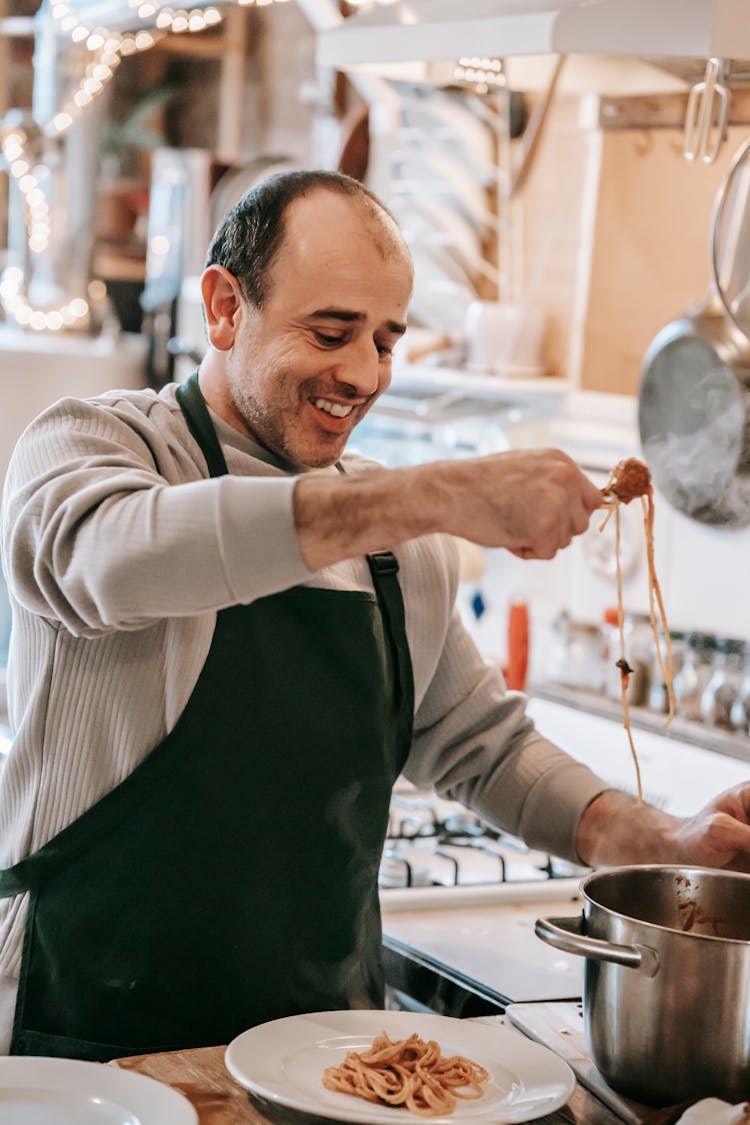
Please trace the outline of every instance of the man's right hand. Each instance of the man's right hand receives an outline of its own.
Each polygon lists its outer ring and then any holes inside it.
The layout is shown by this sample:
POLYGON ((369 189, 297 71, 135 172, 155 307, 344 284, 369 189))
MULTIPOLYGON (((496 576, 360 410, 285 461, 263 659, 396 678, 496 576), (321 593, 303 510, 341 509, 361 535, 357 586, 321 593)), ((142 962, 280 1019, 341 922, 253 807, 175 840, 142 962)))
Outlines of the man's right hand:
POLYGON ((311 570, 429 533, 446 532, 488 547, 504 548, 521 558, 550 559, 588 527, 591 515, 601 504, 601 493, 568 456, 557 449, 506 452, 462 461, 441 461, 405 469, 378 469, 350 478, 309 473, 300 478, 295 488, 294 507, 302 556, 311 570))
POLYGON ((574 536, 587 530, 592 512, 601 506, 601 493, 568 456, 557 449, 507 452, 472 461, 439 463, 438 480, 445 468, 448 481, 445 496, 444 519, 451 524, 440 528, 487 546, 504 548, 522 558, 550 559, 560 549, 568 546, 574 536))

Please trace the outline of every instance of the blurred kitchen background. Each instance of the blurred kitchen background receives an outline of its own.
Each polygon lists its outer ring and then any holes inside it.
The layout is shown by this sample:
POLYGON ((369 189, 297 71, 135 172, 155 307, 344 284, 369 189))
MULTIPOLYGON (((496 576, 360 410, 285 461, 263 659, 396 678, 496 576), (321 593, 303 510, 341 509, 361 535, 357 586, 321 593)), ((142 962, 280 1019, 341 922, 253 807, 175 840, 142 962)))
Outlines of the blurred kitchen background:
MULTIPOLYGON (((750 138, 750 30, 742 0, 326 0, 260 0, 175 9, 145 0, 0 0, 0 481, 17 435, 37 412, 63 394, 91 395, 112 387, 152 386, 187 377, 205 348, 197 285, 206 246, 220 215, 253 183, 274 170, 312 165, 342 169, 376 190, 399 218, 415 258, 416 284, 410 329, 398 350, 392 388, 355 437, 358 448, 393 465, 539 445, 565 448, 602 486, 621 457, 644 455, 656 473, 656 558, 677 660, 677 738, 746 761, 750 753, 750 600, 746 595, 750 534, 745 475, 750 235, 744 143, 750 138), (662 464, 663 443, 678 452, 662 464)), ((487 658, 514 669, 512 680, 538 697, 614 718, 619 714, 619 684, 613 670, 617 596, 613 526, 593 528, 553 562, 520 562, 504 553, 462 545, 461 611, 487 658), (512 650, 528 621, 528 667, 512 650)), ((640 507, 623 509, 622 575, 635 724, 660 729, 666 693, 648 627, 649 600, 640 507)), ((10 616, 0 581, 0 709, 10 616)))

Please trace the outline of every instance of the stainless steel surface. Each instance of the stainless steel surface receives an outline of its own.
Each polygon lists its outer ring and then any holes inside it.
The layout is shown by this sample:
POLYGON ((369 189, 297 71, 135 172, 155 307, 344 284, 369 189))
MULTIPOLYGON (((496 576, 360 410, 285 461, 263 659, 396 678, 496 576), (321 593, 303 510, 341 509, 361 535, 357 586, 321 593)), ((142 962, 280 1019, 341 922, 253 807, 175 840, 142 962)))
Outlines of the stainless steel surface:
POLYGON ((719 297, 728 316, 745 335, 750 336, 750 139, 741 145, 736 154, 717 199, 711 234, 711 261, 714 284, 719 297))
MULTIPOLYGON (((578 918, 565 923, 566 950, 586 957, 584 980, 584 1014, 587 1042, 597 1068, 614 1089, 648 1104, 662 1105, 688 1098, 715 1096, 734 1102, 745 1098, 750 1082, 750 1037, 747 1018, 750 995, 750 875, 699 868, 650 865, 601 871, 587 877, 580 888, 584 902, 582 940, 574 934, 578 918), (611 961, 623 948, 642 951, 641 964, 633 968, 611 961)), ((551 927, 543 923, 536 931, 547 941, 551 927)), ((562 938, 552 927, 554 941, 562 938)))
POLYGON ((730 94, 725 82, 725 60, 716 58, 708 58, 704 78, 692 86, 689 94, 685 125, 683 155, 690 161, 697 160, 706 164, 714 164, 725 138, 730 94))
POLYGON ((638 945, 621 945, 588 936, 583 930, 583 917, 566 918, 539 918, 535 925, 535 933, 546 942, 561 951, 578 955, 592 957, 598 960, 633 968, 641 969, 652 977, 658 968, 658 959, 653 950, 638 945))
POLYGON ((750 523, 750 437, 746 421, 750 408, 750 341, 727 316, 714 289, 701 304, 666 326, 656 335, 645 355, 639 395, 639 430, 644 453, 655 483, 674 508, 703 524, 742 527, 750 523))
POLYGON ((563 957, 533 937, 534 920, 545 910, 560 915, 580 904, 578 893, 579 876, 588 870, 560 861, 490 827, 466 807, 398 779, 391 801, 387 839, 379 874, 380 896, 388 983, 411 1003, 452 1015, 481 1014, 472 1007, 478 998, 501 1012, 508 1001, 581 997, 584 966, 579 957, 563 957))
MULTIPOLYGON (((557 915, 580 907, 577 880, 554 880, 525 886, 523 890, 507 886, 483 889, 485 896, 454 894, 453 890, 413 891, 410 910, 406 892, 382 892, 384 943, 403 957, 432 967, 434 991, 438 993, 437 981, 444 976, 461 981, 475 993, 496 1000, 501 1009, 509 1002, 578 999, 582 996, 584 964, 578 956, 564 956, 534 938, 534 922, 546 910, 557 915)), ((421 990, 419 998, 433 1006, 429 994, 421 990)))
POLYGON ((644 358, 639 397, 639 428, 644 454, 657 486, 677 510, 702 523, 721 526, 745 526, 750 524, 750 340, 741 326, 747 324, 745 306, 748 297, 745 204, 748 186, 742 172, 747 148, 742 146, 717 196, 711 217, 710 240, 713 280, 702 302, 663 328, 651 343, 644 358))
POLYGON ((649 1107, 620 1095, 609 1087, 595 1066, 586 1045, 582 1005, 575 1001, 554 1001, 539 1003, 516 1003, 508 1006, 505 1015, 509 1022, 531 1038, 550 1048, 570 1065, 580 1083, 595 1094, 602 1102, 614 1111, 619 1119, 629 1125, 643 1125, 649 1114, 649 1107))

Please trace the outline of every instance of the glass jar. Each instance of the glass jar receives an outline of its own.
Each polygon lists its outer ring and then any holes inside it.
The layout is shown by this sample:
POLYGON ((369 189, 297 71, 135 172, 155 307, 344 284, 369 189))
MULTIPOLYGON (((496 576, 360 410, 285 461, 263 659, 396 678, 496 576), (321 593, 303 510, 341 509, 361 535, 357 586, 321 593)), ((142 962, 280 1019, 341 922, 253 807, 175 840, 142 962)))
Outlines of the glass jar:
POLYGON ((697 632, 688 632, 684 639, 681 667, 674 677, 673 686, 676 703, 676 715, 693 721, 702 721, 701 698, 711 676, 714 645, 714 638, 697 632))
POLYGON ((733 729, 737 732, 747 734, 750 730, 750 642, 744 642, 743 671, 739 689, 731 708, 730 717, 733 729))
POLYGON ((701 696, 700 707, 701 717, 706 725, 713 727, 731 731, 733 727, 731 715, 733 704, 739 692, 741 673, 741 662, 745 645, 727 638, 717 638, 715 648, 712 674, 701 696))
POLYGON ((600 634, 599 629, 595 624, 573 621, 564 610, 553 623, 553 648, 547 663, 548 674, 549 678, 564 686, 599 692, 602 690, 602 672, 600 634))
MULTIPOLYGON (((670 709, 669 692, 663 674, 653 635, 651 635, 649 646, 649 672, 648 705, 649 709, 666 715, 670 709)), ((673 666, 677 670, 673 675, 672 685, 675 698, 684 680, 681 679, 685 665, 685 655, 687 639, 683 633, 670 631, 670 644, 673 666)), ((666 649, 660 634, 661 644, 661 660, 667 672, 667 658, 666 649)), ((695 659, 695 653, 691 651, 690 658, 691 664, 695 659)))

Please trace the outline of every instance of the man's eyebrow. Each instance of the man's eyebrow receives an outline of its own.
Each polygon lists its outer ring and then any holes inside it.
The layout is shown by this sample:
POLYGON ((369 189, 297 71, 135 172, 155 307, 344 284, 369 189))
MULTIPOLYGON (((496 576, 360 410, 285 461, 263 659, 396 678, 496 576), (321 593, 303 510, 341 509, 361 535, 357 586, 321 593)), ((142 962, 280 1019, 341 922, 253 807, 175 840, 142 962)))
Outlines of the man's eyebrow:
MULTIPOLYGON (((365 319, 365 314, 352 310, 332 308, 325 308, 316 310, 309 314, 312 319, 327 319, 340 320, 346 323, 358 322, 365 319)), ((393 321, 388 321, 386 326, 389 332, 395 335, 403 335, 407 329, 404 323, 393 321)))

